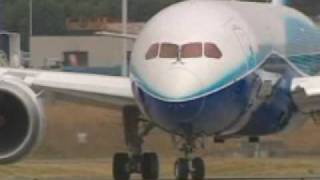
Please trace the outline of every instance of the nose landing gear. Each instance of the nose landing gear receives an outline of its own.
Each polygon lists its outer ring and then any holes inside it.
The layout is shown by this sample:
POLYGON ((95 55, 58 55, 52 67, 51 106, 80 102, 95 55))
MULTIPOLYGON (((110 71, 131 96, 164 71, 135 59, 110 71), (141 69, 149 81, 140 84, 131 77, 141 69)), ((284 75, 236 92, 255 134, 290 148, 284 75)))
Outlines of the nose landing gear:
POLYGON ((179 180, 187 180, 190 174, 192 180, 204 180, 205 176, 205 166, 204 162, 201 157, 196 157, 194 158, 190 155, 192 155, 194 146, 192 141, 186 141, 188 142, 184 144, 180 150, 184 152, 184 157, 176 160, 174 170, 176 179, 179 180))

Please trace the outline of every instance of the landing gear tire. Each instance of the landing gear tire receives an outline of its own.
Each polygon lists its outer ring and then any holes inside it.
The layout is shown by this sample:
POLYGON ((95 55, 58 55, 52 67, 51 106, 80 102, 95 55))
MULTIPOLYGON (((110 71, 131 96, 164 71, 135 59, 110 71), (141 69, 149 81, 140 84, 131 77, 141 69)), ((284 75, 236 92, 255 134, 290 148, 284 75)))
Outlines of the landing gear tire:
POLYGON ((126 153, 118 153, 114 155, 113 160, 113 172, 114 180, 128 180, 130 179, 129 164, 130 158, 129 160, 129 155, 126 153))
POLYGON ((201 158, 197 157, 192 160, 192 166, 193 172, 191 173, 192 179, 193 180, 204 180, 205 174, 205 166, 204 162, 201 158))
POLYGON ((189 169, 188 164, 188 160, 183 158, 179 158, 175 163, 175 174, 176 180, 186 180, 188 179, 189 169))
POLYGON ((159 162, 158 157, 156 153, 144 153, 142 159, 141 168, 142 176, 143 180, 157 180, 159 176, 159 162))

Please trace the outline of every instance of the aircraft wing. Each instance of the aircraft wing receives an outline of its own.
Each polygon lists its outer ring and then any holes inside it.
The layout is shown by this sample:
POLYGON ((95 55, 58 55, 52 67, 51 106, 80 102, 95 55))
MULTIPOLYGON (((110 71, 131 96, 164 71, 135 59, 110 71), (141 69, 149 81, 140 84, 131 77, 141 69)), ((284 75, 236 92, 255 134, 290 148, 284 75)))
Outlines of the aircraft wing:
POLYGON ((56 72, 46 71, 30 70, 22 69, 0 68, 0 76, 6 78, 11 78, 21 80, 31 87, 34 90, 39 93, 43 92, 46 93, 52 94, 61 99, 68 100, 80 99, 84 102, 89 102, 97 103, 105 105, 106 104, 120 106, 122 106, 130 104, 134 104, 134 98, 131 89, 131 83, 128 77, 119 77, 85 74, 76 73, 56 72))
POLYGON ((305 77, 297 78, 293 79, 291 87, 292 94, 293 100, 294 98, 295 103, 301 111, 307 113, 320 112, 320 76, 314 76, 312 77, 305 77))

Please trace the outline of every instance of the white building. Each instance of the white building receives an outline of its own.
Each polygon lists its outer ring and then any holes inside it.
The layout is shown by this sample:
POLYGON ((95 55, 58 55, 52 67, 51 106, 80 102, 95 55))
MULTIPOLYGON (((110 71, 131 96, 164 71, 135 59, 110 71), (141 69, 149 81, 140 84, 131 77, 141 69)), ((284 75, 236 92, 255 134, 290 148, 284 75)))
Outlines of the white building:
MULTIPOLYGON (((123 39, 114 37, 100 36, 34 36, 31 40, 31 59, 30 66, 37 68, 44 67, 52 65, 56 63, 62 63, 65 65, 69 65, 85 67, 110 67, 117 66, 121 65, 124 59, 123 54, 123 49, 122 45, 123 39)), ((134 41, 128 39, 128 54, 132 50, 134 41)))

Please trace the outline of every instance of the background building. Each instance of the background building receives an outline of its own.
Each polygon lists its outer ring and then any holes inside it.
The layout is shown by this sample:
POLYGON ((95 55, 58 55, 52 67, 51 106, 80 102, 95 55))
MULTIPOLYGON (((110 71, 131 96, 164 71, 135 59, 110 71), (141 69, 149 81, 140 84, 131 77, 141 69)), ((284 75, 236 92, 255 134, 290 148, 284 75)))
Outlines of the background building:
MULTIPOLYGON (((31 39, 31 59, 30 66, 37 68, 45 68, 53 66, 60 66, 58 65, 77 67, 103 67, 107 68, 121 66, 124 60, 122 49, 124 39, 116 37, 103 36, 91 35, 95 32, 104 30, 121 33, 121 23, 117 22, 111 22, 106 18, 100 18, 82 19, 78 19, 68 19, 66 23, 68 30, 76 34, 90 34, 88 35, 55 36, 33 36, 31 39), (88 33, 89 30, 92 33, 88 33)), ((138 34, 141 30, 144 24, 145 23, 128 23, 128 32, 132 34, 138 34)), ((127 40, 128 44, 128 57, 130 57, 134 42, 133 40, 127 40)))
MULTIPOLYGON (((53 66, 58 64, 62 64, 65 66, 88 67, 110 67, 119 66, 123 63, 124 58, 122 54, 122 39, 118 38, 107 37, 101 36, 33 36, 31 42, 31 62, 30 66, 38 68, 53 66)), ((128 52, 129 54, 133 46, 133 41, 128 40, 128 52)))

